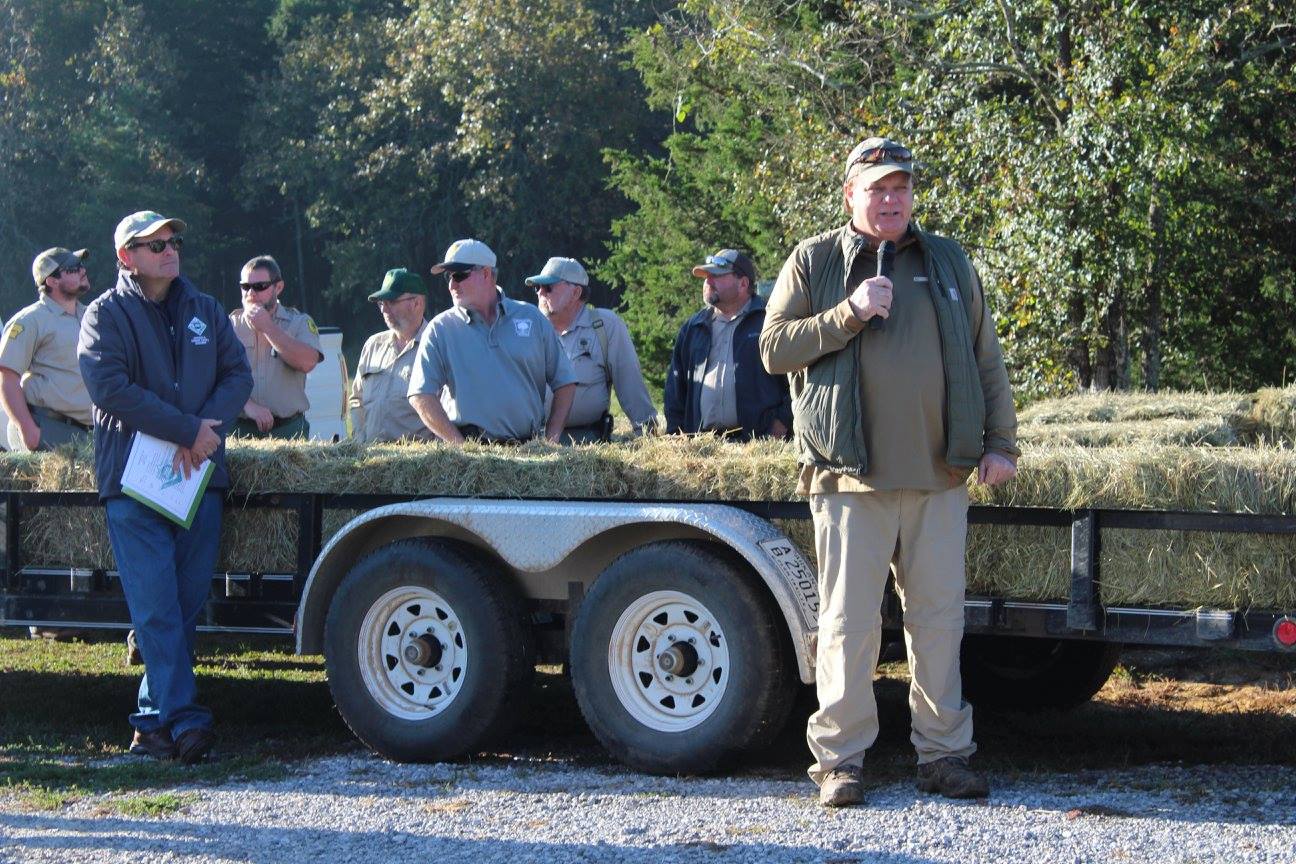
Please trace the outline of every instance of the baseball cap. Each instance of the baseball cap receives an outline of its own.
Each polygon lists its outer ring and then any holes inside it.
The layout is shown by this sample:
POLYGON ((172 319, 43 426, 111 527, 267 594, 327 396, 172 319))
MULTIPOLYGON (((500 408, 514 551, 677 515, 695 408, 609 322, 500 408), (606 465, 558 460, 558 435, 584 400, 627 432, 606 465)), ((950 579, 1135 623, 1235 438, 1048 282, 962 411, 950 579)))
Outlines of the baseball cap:
POLYGON ((894 140, 883 137, 871 137, 863 140, 852 150, 846 161, 844 181, 849 181, 855 176, 863 175, 864 183, 872 182, 897 171, 901 171, 912 175, 914 170, 912 152, 904 145, 894 140))
POLYGON ((182 220, 164 217, 153 211, 139 211, 122 219, 118 224, 114 233, 114 247, 119 250, 124 248, 134 239, 140 236, 146 236, 168 225, 172 228, 173 232, 180 233, 184 232, 187 226, 182 220))
POLYGON ((447 271, 461 271, 480 266, 496 267, 496 254, 484 243, 475 239, 462 239, 454 242, 448 248, 443 262, 432 267, 431 274, 440 274, 447 271))
POLYGON ((540 274, 525 278, 525 285, 532 287, 539 285, 551 285, 563 280, 582 286, 588 286, 588 276, 586 270, 577 260, 563 257, 551 257, 544 266, 540 274))
POLYGON ((82 249, 74 252, 62 247, 53 247, 42 252, 35 258, 32 264, 32 273, 34 281, 38 287, 44 284, 46 278, 62 267, 79 265, 88 255, 88 249, 82 249))
POLYGON ((426 295, 426 287, 421 277, 416 273, 404 268, 398 268, 387 271, 385 275, 380 289, 376 292, 369 294, 367 299, 372 302, 383 300, 394 300, 405 294, 415 294, 426 295))
POLYGON ((704 263, 693 268, 692 273, 695 277, 704 278, 708 275, 723 275, 736 272, 741 276, 747 277, 754 291, 756 282, 756 273, 753 262, 745 253, 735 249, 722 249, 707 258, 704 263))

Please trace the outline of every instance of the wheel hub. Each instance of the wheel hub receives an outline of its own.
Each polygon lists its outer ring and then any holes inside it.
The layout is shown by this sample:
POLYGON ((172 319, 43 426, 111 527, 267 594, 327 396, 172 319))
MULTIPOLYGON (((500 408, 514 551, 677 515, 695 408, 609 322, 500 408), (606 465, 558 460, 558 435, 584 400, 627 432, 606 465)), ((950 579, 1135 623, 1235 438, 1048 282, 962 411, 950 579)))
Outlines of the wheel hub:
POLYGON ((362 677, 371 696, 388 714, 405 719, 420 719, 440 713, 452 702, 462 687, 469 652, 462 625, 453 608, 439 595, 427 588, 410 586, 391 590, 374 602, 363 620, 358 635, 358 655, 362 677))
POLYGON ((689 677, 697 670, 699 658, 697 650, 690 643, 677 641, 657 656, 657 663, 662 672, 671 674, 677 677, 689 677))
POLYGON ((420 636, 414 636, 406 646, 404 650, 404 658, 409 664, 426 668, 435 667, 440 664, 444 651, 442 644, 428 633, 420 636))
POLYGON ((637 721, 657 731, 678 732, 693 728, 710 716, 721 702, 729 677, 729 645, 714 614, 694 598, 680 591, 668 590, 649 593, 629 604, 612 629, 608 657, 609 675, 619 701, 637 721))

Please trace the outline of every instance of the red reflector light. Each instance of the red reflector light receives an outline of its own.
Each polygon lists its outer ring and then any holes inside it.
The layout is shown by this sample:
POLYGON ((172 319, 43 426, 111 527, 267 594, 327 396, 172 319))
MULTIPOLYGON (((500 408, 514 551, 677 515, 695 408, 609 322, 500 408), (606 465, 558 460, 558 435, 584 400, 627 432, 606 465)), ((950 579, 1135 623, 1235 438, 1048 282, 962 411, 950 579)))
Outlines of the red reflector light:
POLYGON ((1296 647, 1296 620, 1289 617, 1284 617, 1277 622, 1273 631, 1273 636, 1276 642, 1281 646, 1285 648, 1291 648, 1296 647))

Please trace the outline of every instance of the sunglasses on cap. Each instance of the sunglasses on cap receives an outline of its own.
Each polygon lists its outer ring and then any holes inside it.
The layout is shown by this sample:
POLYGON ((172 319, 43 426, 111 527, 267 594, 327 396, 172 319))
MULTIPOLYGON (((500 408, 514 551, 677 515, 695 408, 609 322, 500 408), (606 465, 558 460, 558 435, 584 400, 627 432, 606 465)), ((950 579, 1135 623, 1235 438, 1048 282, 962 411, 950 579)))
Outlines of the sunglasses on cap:
POLYGON ((710 266, 716 266, 730 268, 734 267, 738 257, 738 252, 731 250, 727 250, 719 254, 708 256, 705 263, 710 266))
POLYGON ((866 149, 853 160, 848 168, 852 168, 856 165, 865 164, 907 163, 912 161, 913 157, 912 151, 905 147, 894 145, 885 145, 866 149))
POLYGON ((170 238, 165 240, 161 239, 157 239, 150 241, 137 241, 129 243, 126 248, 131 250, 142 247, 149 249, 153 254, 161 254, 168 245, 176 251, 180 250, 184 242, 183 236, 179 235, 175 235, 170 238))
POLYGON ((276 284, 280 280, 268 280, 251 283, 240 283, 240 289, 244 292, 249 292, 258 293, 266 290, 276 284))

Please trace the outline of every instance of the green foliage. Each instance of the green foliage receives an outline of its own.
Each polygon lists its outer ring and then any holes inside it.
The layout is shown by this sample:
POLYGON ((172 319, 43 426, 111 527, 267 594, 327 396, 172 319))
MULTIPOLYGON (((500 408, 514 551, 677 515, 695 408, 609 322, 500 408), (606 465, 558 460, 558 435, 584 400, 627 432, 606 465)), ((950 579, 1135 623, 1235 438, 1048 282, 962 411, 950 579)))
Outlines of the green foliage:
MULTIPOLYGON (((529 5, 524 15, 504 0, 425 0, 385 17, 344 14, 336 20, 318 17, 302 28, 302 36, 287 46, 277 75, 263 87, 254 127, 271 130, 271 138, 247 142, 249 182, 299 201, 333 268, 331 292, 358 308, 382 271, 401 264, 425 272, 457 237, 478 236, 498 252, 501 285, 512 287, 554 254, 588 258, 600 251, 612 218, 624 211, 624 199, 606 190, 600 148, 633 142, 644 120, 639 93, 629 72, 616 62, 610 36, 622 24, 586 0, 547 0, 529 5)), ((433 291, 433 305, 449 305, 444 291, 433 291)))
POLYGON ((683 234, 702 244, 717 197, 681 192, 710 179, 712 161, 725 162, 735 200, 727 243, 759 247, 773 236, 783 256, 797 239, 840 223, 840 162, 853 143, 868 134, 891 134, 913 145, 921 158, 916 215, 924 227, 957 237, 971 250, 986 282, 1014 378, 1024 394, 1059 392, 1079 387, 1184 386, 1253 386, 1282 379, 1294 331, 1265 321, 1289 321, 1293 298, 1296 153, 1289 145, 1296 117, 1291 9, 1263 0, 1223 9, 1201 0, 1136 3, 942 2, 926 8, 884 0, 799 4, 762 0, 691 0, 675 15, 636 38, 634 57, 655 106, 670 107, 690 146, 671 148, 667 160, 614 154, 614 182, 640 206, 621 224, 605 272, 625 287, 635 337, 656 349, 674 323, 667 298, 684 296, 660 264, 679 257, 683 234), (725 112, 726 106, 742 106, 741 130, 725 112))

